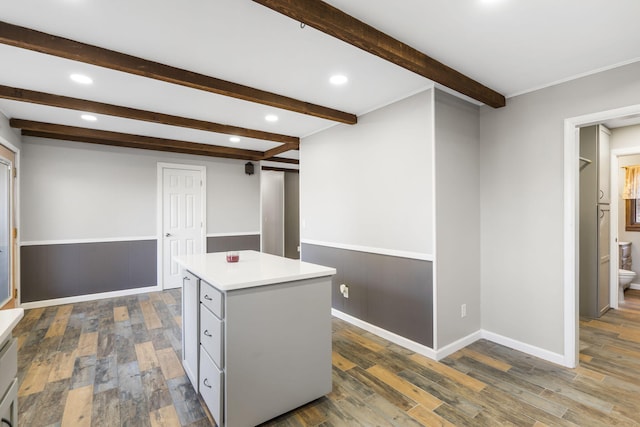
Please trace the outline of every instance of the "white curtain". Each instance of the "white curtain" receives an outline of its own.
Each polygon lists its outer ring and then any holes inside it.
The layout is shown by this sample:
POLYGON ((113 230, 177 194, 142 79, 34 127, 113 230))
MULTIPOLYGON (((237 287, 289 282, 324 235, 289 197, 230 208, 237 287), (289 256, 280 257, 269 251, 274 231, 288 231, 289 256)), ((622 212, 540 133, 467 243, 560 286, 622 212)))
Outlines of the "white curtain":
POLYGON ((625 184, 622 199, 640 199, 640 165, 634 165, 625 167, 625 184))

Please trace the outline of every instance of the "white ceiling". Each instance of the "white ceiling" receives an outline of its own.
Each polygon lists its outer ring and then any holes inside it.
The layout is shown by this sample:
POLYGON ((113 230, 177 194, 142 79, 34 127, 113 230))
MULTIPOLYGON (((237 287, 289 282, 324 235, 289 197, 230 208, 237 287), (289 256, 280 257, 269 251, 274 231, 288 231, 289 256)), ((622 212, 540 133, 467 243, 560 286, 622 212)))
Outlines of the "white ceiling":
MULTIPOLYGON (((24 0, 3 2, 0 12, 3 21, 309 102, 359 115, 429 87, 433 82, 308 27, 249 0, 104 0, 24 0), (349 76, 349 84, 337 88, 327 81, 336 72, 349 76)), ((506 96, 512 96, 609 67, 640 60, 640 33, 636 24, 640 11, 639 0, 328 0, 330 4, 395 37, 506 96)), ((335 125, 331 121, 230 98, 0 44, 0 84, 300 137, 335 125), (92 86, 79 86, 68 79, 71 72, 81 72, 95 79, 92 86), (281 119, 276 123, 267 123, 263 116, 273 112, 281 119)), ((239 145, 229 142, 230 136, 106 116, 93 123, 81 121, 79 112, 0 99, 0 111, 10 117, 265 151, 279 144, 244 137, 239 145)), ((297 152, 291 151, 280 156, 297 158, 297 152)))

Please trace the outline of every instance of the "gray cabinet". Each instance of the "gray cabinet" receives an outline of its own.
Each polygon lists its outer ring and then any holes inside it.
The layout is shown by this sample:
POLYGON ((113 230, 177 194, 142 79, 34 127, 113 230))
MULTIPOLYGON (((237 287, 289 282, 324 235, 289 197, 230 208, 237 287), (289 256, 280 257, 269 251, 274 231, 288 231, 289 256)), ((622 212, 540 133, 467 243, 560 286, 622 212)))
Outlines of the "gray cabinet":
POLYGON ((580 283, 580 315, 593 318, 598 318, 609 309, 610 295, 610 184, 610 162, 609 131, 602 124, 580 128, 580 156, 581 160, 580 175, 580 261, 580 269, 579 273, 580 283))
POLYGON ((182 314, 182 361, 185 370, 197 393, 198 390, 199 348, 199 314, 197 308, 199 306, 200 290, 200 279, 186 270, 183 271, 182 314))
MULTIPOLYGON (((331 277, 327 276, 223 291, 199 276, 199 299, 192 305, 184 307, 183 324, 185 354, 191 354, 195 348, 199 351, 197 380, 191 379, 219 427, 244 427, 257 425, 330 393, 332 389, 331 362, 331 277), (188 329, 197 322, 185 320, 194 313, 198 315, 198 343, 191 339, 193 331, 188 329)), ((185 270, 185 295, 195 289, 191 284, 195 276, 185 270)), ((185 305, 192 299, 184 297, 185 305)), ((185 358, 182 363, 189 363, 185 358)))
POLYGON ((0 343, 0 419, 7 419, 13 426, 17 426, 18 405, 17 394, 18 387, 17 370, 17 340, 9 338, 4 343, 0 343))
POLYGON ((219 426, 224 424, 223 402, 224 366, 224 321, 222 317, 224 312, 224 295, 205 281, 201 279, 199 311, 200 315, 200 382, 199 387, 204 401, 216 422, 219 426))

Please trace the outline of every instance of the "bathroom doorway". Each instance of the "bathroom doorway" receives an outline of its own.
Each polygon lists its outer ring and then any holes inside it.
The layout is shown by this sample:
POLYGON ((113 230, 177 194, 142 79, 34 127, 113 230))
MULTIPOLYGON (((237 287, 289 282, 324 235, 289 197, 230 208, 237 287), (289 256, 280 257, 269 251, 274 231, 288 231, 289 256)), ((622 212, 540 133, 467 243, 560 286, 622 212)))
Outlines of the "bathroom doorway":
MULTIPOLYGON (((640 104, 622 108, 565 119, 564 128, 564 239, 564 291, 563 295, 564 307, 564 359, 563 364, 568 367, 574 367, 578 366, 579 348, 579 271, 580 267, 579 250, 579 234, 580 220, 579 201, 580 181, 579 177, 580 157, 580 140, 578 131, 582 127, 599 124, 604 124, 610 127, 619 127, 640 124, 640 104)), ((617 221, 611 221, 610 243, 612 248, 611 255, 611 265, 618 266, 617 231, 617 221)), ((611 171, 618 171, 618 157, 621 152, 611 152, 611 171)), ((617 307, 617 287, 612 286, 610 290, 611 298, 611 305, 617 307)), ((611 216, 617 219, 618 211, 618 203, 611 203, 611 216)), ((610 275, 611 282, 617 284, 617 268, 612 268, 610 275)), ((640 153, 640 149, 627 146, 628 154, 640 153)), ((614 185, 613 178, 610 183, 614 185)))
MULTIPOLYGON (((617 215, 613 221, 616 229, 612 231, 612 236, 618 236, 616 259, 612 258, 612 263, 616 261, 618 267, 636 274, 628 279, 632 281, 624 288, 640 290, 640 226, 628 225, 627 221, 635 222, 631 216, 636 217, 635 213, 626 207, 632 208, 638 203, 634 200, 626 200, 619 198, 624 187, 626 167, 640 165, 640 125, 636 125, 614 129, 614 143, 621 142, 612 147, 612 175, 611 179, 612 187, 618 196, 611 202, 616 206, 617 215), (629 140, 630 145, 622 147, 617 146, 625 144, 629 140)), ((625 294, 612 296, 612 308, 619 308, 619 303, 625 294)), ((615 279, 618 284, 618 275, 615 279)), ((620 292, 620 286, 616 289, 620 292)))

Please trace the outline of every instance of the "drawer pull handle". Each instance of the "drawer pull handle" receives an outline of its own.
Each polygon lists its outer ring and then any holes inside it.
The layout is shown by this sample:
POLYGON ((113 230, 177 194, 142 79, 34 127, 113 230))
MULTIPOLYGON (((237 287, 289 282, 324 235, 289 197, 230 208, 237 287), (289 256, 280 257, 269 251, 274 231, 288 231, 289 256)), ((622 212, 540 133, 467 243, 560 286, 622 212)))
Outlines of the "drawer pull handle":
POLYGON ((208 337, 212 337, 212 334, 207 330, 206 329, 203 333, 204 335, 208 337))
POLYGON ((205 294, 204 299, 210 301, 214 300, 207 294, 205 294))
POLYGON ((183 282, 186 281, 190 281, 190 278, 186 276, 183 278, 183 282))
POLYGON ((206 387, 211 388, 213 387, 208 383, 208 379, 206 377, 203 381, 203 383, 206 387))

